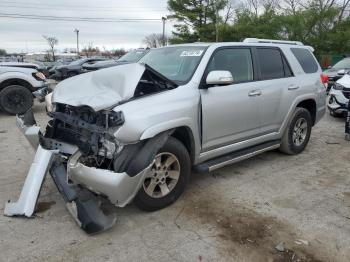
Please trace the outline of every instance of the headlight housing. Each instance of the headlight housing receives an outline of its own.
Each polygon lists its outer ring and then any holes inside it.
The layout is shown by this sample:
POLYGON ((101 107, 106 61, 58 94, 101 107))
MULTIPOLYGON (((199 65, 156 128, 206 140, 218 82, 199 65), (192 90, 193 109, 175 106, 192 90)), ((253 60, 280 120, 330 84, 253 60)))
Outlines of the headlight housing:
POLYGON ((35 72, 34 74, 33 72, 33 76, 36 80, 41 81, 45 81, 46 77, 45 76, 42 72, 35 72))
POLYGON ((333 85, 333 89, 336 90, 343 90, 344 88, 344 86, 338 83, 336 83, 333 85))

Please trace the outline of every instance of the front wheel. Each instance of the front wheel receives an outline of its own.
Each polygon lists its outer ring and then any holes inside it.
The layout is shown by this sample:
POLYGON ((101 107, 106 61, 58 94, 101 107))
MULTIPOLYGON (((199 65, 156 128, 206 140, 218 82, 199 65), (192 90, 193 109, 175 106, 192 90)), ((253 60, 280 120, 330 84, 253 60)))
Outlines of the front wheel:
POLYGON ((286 129, 281 141, 280 151, 284 153, 292 155, 301 153, 307 145, 311 134, 312 122, 311 114, 307 109, 303 108, 297 108, 294 112, 293 116, 287 128, 286 129))
POLYGON ((143 184, 133 202, 141 209, 147 211, 153 211, 161 209, 175 202, 183 192, 190 176, 191 164, 188 152, 183 144, 175 138, 170 137, 164 146, 159 151, 156 156, 150 169, 147 173, 143 184))

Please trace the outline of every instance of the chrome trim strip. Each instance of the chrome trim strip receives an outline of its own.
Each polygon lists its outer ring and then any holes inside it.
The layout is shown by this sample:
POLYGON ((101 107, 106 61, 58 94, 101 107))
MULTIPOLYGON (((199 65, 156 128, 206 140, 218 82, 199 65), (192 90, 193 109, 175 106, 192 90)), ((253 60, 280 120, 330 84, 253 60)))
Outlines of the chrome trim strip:
POLYGON ((271 150, 276 149, 280 147, 280 144, 275 144, 277 145, 270 146, 244 155, 228 160, 215 165, 209 167, 209 172, 225 166, 231 164, 244 160, 264 152, 271 150))

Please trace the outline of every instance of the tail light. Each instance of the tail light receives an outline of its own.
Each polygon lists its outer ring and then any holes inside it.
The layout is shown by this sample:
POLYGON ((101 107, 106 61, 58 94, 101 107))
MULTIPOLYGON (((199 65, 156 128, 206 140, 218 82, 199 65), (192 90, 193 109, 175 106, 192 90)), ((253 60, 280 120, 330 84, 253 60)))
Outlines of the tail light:
POLYGON ((328 80, 329 80, 328 76, 326 74, 322 74, 320 75, 321 81, 324 85, 328 84, 328 80))

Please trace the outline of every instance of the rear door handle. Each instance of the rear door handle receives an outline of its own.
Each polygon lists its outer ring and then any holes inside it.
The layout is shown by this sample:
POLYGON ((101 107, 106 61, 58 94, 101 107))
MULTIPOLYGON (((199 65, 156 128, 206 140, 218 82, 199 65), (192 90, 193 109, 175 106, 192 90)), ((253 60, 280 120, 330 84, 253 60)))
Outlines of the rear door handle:
POLYGON ((249 92, 248 95, 249 96, 251 97, 256 96, 260 96, 261 94, 261 90, 253 90, 249 92))
POLYGON ((297 85, 290 85, 288 88, 288 90, 295 90, 301 88, 297 85))

